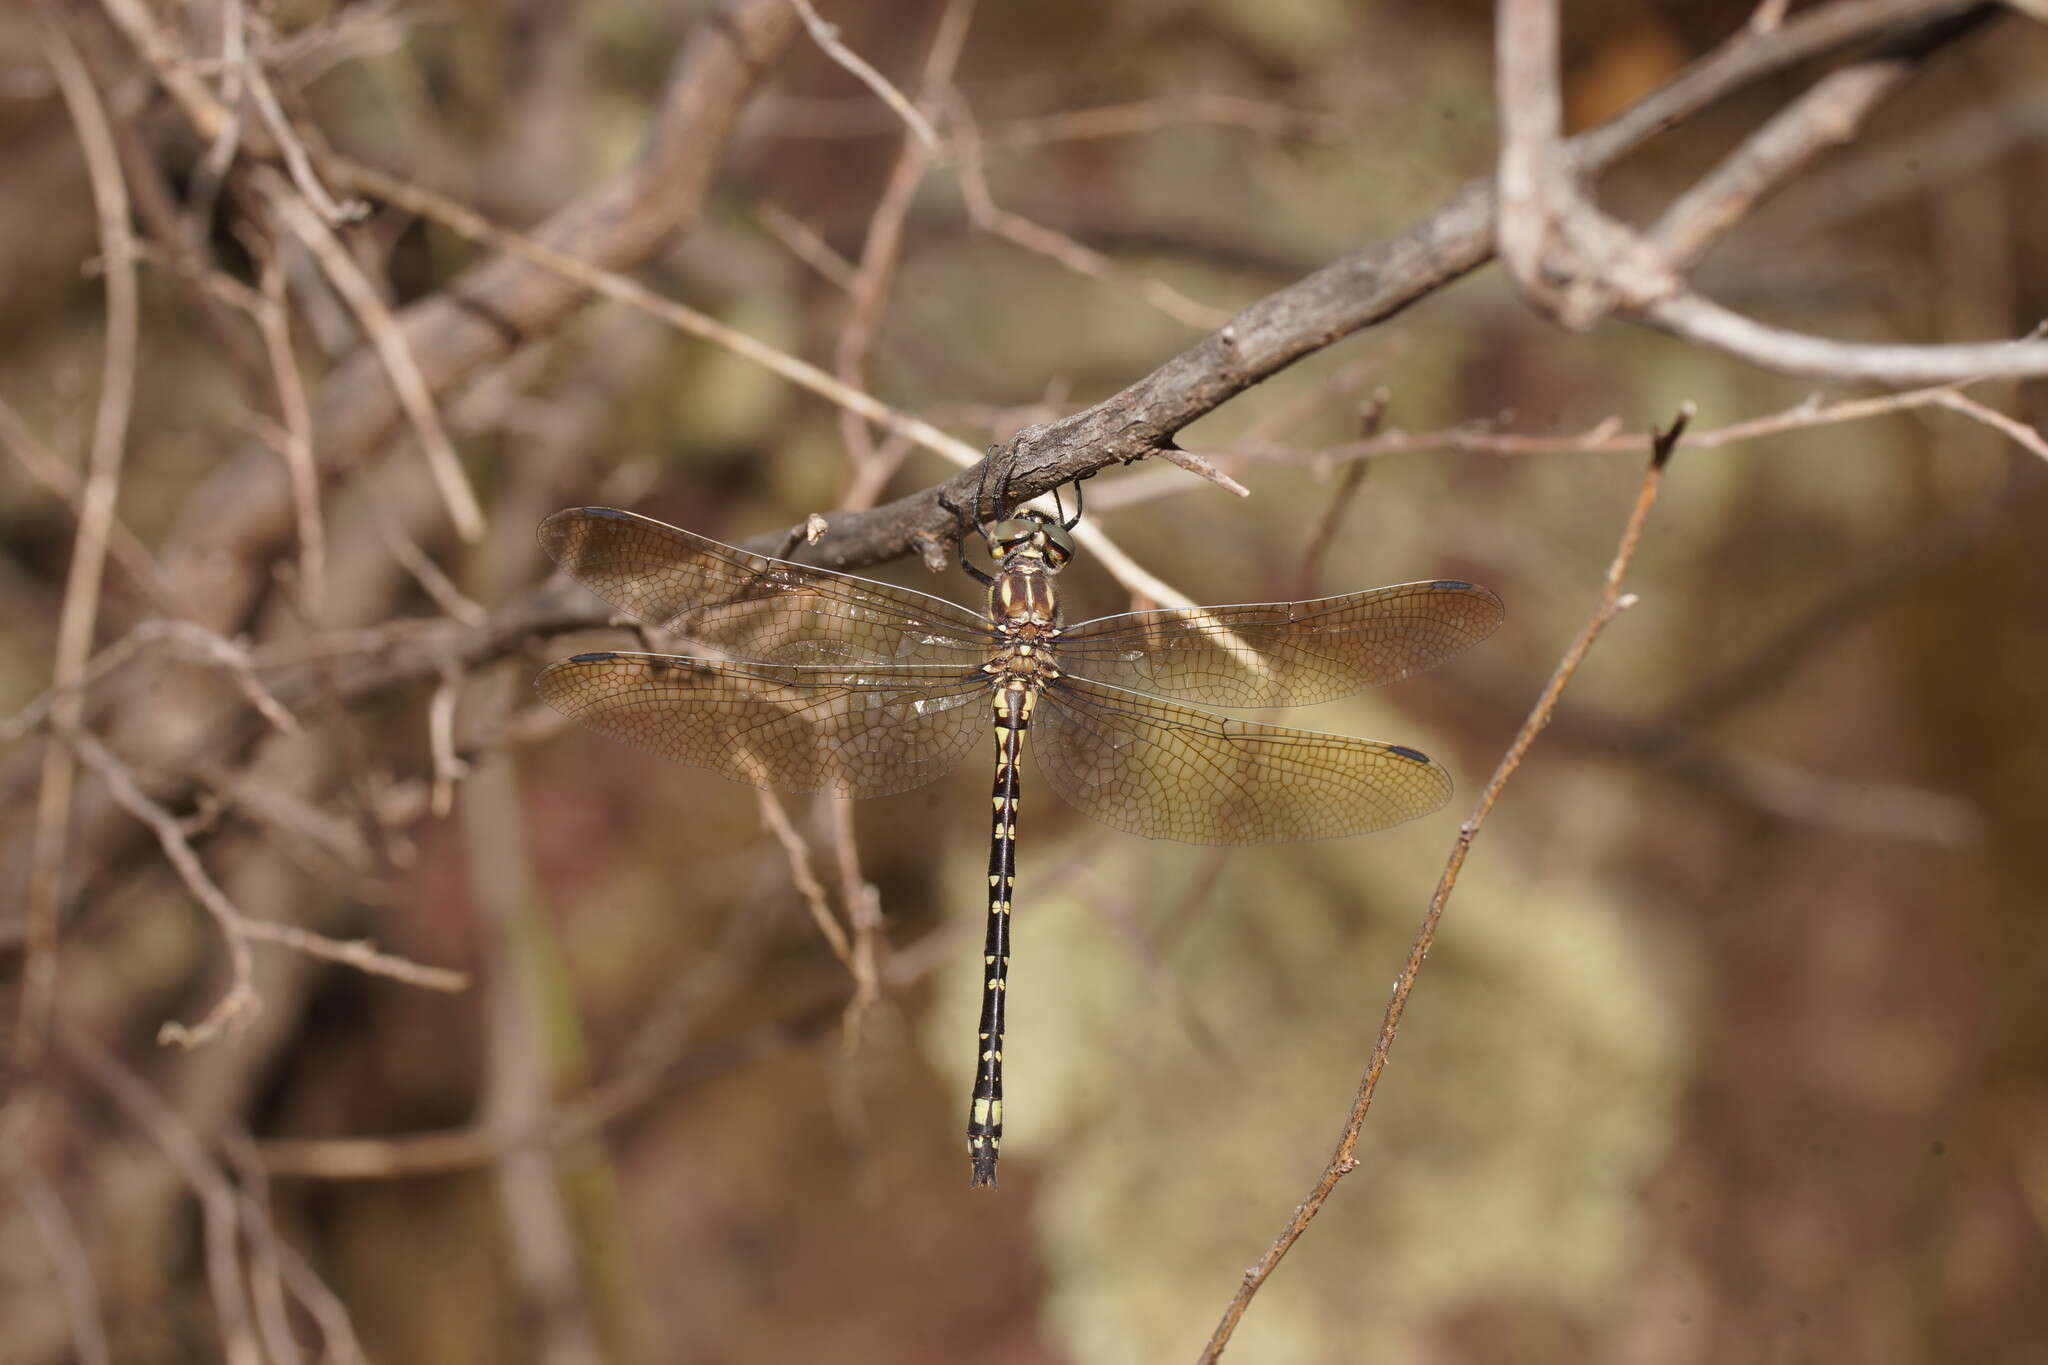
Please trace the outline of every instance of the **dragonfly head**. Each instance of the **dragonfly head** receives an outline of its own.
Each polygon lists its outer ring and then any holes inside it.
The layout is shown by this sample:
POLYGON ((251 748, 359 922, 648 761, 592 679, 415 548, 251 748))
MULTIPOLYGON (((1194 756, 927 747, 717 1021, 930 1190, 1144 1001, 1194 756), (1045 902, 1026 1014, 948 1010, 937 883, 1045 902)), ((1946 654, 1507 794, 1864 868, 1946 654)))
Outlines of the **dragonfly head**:
POLYGON ((996 523, 988 528, 988 537, 996 555, 1006 563, 1017 557, 1041 559, 1052 571, 1062 568, 1074 557, 1075 546, 1069 531, 1051 516, 1033 509, 1026 509, 1014 517, 996 523))

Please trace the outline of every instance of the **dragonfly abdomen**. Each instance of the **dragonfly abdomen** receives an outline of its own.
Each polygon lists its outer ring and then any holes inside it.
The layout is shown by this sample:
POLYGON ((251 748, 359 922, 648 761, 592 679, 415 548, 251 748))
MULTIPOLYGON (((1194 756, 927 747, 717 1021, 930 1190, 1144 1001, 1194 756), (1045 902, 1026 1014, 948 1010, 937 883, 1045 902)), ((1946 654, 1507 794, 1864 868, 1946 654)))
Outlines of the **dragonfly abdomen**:
POLYGON ((1036 689, 1020 680, 1006 685, 993 695, 996 769, 992 792, 992 832, 988 873, 988 909, 984 951, 984 981, 975 1081, 967 1130, 972 1168, 971 1185, 994 1185, 1002 1125, 1002 1059, 1013 888, 1015 872, 1015 837, 1020 788, 1019 763, 1036 689))

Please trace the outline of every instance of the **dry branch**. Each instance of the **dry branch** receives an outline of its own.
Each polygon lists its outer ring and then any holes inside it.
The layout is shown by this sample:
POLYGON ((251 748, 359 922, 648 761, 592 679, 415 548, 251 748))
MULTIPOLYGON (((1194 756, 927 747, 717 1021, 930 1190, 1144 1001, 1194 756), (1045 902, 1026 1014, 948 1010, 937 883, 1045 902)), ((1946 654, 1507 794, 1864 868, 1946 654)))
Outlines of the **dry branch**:
POLYGON ((1572 642, 1503 756, 1457 836, 1410 951, 1396 980, 1370 1057, 1331 1161, 1265 1256, 1247 1272, 1200 1357, 1203 1365, 1219 1358, 1252 1299, 1308 1226, 1342 1178, 1356 1168, 1355 1148, 1393 1044, 1409 996, 1436 937, 1443 914, 1474 840, 1507 784, 1554 713, 1559 697, 1606 626, 1637 599, 1620 591, 1661 486, 1664 469, 1691 416, 1683 412, 1668 431, 1660 433, 1593 613, 1572 642))
MULTIPOLYGON (((88 464, 58 627, 50 724, 57 736, 69 738, 81 725, 83 700, 77 689, 87 674, 133 401, 140 320, 129 200, 107 114, 81 58, 66 32, 46 12, 39 15, 43 46, 78 134, 88 169, 98 224, 106 297, 106 344, 88 464)), ((43 749, 25 918, 23 984, 19 1001, 17 1043, 21 1064, 34 1067, 46 1043, 57 990, 58 931, 63 903, 62 869, 71 836, 76 765, 69 747, 58 742, 43 749)))
MULTIPOLYGON (((1442 207, 1399 236, 1352 253, 1240 311, 1228 324, 1108 399, 1061 420, 1021 430, 996 453, 1009 466, 1016 495, 1031 498, 1114 463, 1127 464, 1168 451, 1177 432, 1234 396, 1303 358, 1397 313, 1485 263, 1492 253, 1496 201, 1491 177, 1467 184, 1442 207)), ((1878 37, 1896 42, 1933 29, 1946 40, 1948 20, 1986 7, 1957 0, 1842 0, 1798 14, 1767 33, 1746 29, 1607 123, 1563 143, 1578 176, 1591 179, 1652 137, 1738 90, 1805 60, 1878 37)), ((834 518, 831 532, 807 558, 833 568, 851 568, 888 559, 953 535, 954 525, 941 500, 964 506, 974 496, 976 476, 971 472, 865 513, 834 518)), ((1991 373, 2013 373, 2023 365, 2048 373, 2048 342, 1994 350, 1991 373)))

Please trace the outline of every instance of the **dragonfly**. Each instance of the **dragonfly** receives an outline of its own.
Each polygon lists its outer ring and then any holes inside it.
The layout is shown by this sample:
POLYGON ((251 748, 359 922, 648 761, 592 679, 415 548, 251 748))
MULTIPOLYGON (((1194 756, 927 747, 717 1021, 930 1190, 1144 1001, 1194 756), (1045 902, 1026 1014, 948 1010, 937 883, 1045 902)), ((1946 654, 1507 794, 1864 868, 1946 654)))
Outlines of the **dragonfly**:
POLYGON ((1328 701, 1428 669, 1493 632, 1504 612, 1492 590, 1456 578, 1413 582, 1309 601, 1163 608, 1064 622, 1056 576, 1074 559, 1079 487, 1072 518, 1026 508, 977 526, 995 572, 970 562, 962 535, 959 564, 986 589, 982 612, 922 592, 747 551, 633 513, 595 506, 556 512, 540 525, 541 545, 569 576, 627 615, 690 643, 691 654, 591 651, 549 665, 536 680, 541 699, 607 737, 765 789, 870 798, 921 787, 951 770, 993 730, 994 772, 982 997, 967 1134, 973 1187, 994 1185, 1003 1126, 1003 1058, 1022 753, 1028 738, 1044 783, 1082 813, 1123 832, 1196 844, 1250 844, 1340 837, 1381 829, 1438 810, 1453 790, 1445 767, 1404 744, 1268 725, 1211 711, 1298 706, 1328 701))

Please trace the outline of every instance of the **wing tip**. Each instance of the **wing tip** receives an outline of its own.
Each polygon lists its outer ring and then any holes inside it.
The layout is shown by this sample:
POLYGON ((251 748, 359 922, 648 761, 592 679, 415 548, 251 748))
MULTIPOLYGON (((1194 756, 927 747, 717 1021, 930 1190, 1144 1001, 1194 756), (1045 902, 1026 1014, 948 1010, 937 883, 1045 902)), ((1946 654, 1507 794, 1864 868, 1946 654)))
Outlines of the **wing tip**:
POLYGON ((1505 619, 1505 603, 1496 591, 1484 585, 1467 580, 1445 578, 1430 581, 1427 586, 1433 590, 1469 596, 1492 607, 1492 620, 1486 624, 1482 635, 1475 637, 1475 641, 1493 632, 1505 619))
POLYGON ((636 514, 608 507, 583 506, 561 509, 543 518, 537 529, 537 537, 542 548, 558 564, 577 522, 598 518, 625 521, 646 521, 636 514))

